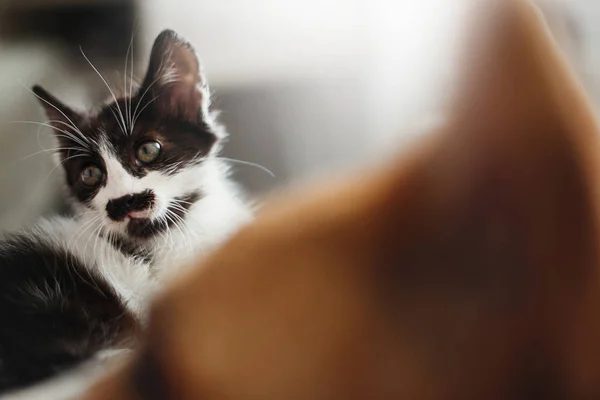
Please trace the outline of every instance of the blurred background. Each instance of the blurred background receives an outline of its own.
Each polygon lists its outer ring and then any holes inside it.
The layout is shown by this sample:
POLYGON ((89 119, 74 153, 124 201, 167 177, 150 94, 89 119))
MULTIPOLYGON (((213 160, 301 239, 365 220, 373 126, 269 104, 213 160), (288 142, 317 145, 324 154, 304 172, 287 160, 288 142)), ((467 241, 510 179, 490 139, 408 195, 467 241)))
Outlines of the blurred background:
MULTIPOLYGON (((225 156, 262 165, 275 173, 275 179, 256 167, 233 164, 238 179, 252 196, 261 196, 277 188, 335 172, 357 170, 392 155, 438 121, 455 72, 458 41, 468 11, 461 1, 439 0, 402 1, 396 0, 118 0, 0 0, 0 230, 13 230, 61 207, 61 173, 46 150, 54 147, 48 130, 33 123, 46 120, 29 88, 37 82, 69 104, 83 109, 108 97, 107 89, 82 56, 81 49, 115 87, 122 86, 126 55, 132 36, 135 74, 142 79, 153 38, 164 28, 173 28, 194 44, 202 60, 214 94, 214 106, 223 111, 221 118, 231 133, 225 156)), ((564 50, 571 59, 592 96, 596 97, 600 62, 600 0, 548 0, 539 2, 564 50)))

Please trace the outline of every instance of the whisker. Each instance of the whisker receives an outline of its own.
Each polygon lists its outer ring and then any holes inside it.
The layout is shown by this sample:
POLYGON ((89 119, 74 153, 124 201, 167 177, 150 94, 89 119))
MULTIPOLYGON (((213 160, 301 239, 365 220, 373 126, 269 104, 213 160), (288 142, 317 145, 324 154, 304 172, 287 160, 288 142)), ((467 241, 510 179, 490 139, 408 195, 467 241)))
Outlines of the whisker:
POLYGON ((187 227, 184 220, 178 215, 169 210, 167 210, 168 214, 169 212, 175 220, 174 223, 176 227, 180 232, 183 238, 186 240, 187 244, 187 249, 190 250, 192 249, 192 245, 191 238, 192 235, 190 231, 187 227), (185 234, 184 235, 183 230, 185 230, 185 234))
POLYGON ((63 165, 66 161, 79 157, 85 157, 88 155, 86 154, 79 154, 77 155, 71 156, 66 158, 55 165, 48 174, 45 179, 45 182, 47 182, 50 177, 55 170, 59 167, 63 165))
MULTIPOLYGON (((155 96, 155 97, 151 99, 148 103, 143 106, 134 118, 132 123, 132 127, 136 122, 139 117, 147 107, 153 103, 159 96, 155 96)), ((139 100, 138 103, 138 107, 140 103, 140 101, 139 100)), ((136 107, 136 112, 137 110, 137 105, 136 107)))
POLYGON ((179 227, 176 222, 170 216, 176 215, 171 211, 168 209, 167 208, 165 216, 174 224, 181 234, 183 238, 184 237, 185 237, 182 230, 179 227))
MULTIPOLYGON (((89 138, 82 133, 77 127, 69 123, 59 120, 49 120, 45 122, 48 123, 56 123, 64 125, 68 128, 73 129, 76 133, 80 135, 82 139, 88 142, 90 142, 89 138)), ((58 129, 55 126, 54 129, 58 129)))
POLYGON ((95 211, 93 212, 98 213, 98 215, 83 223, 73 234, 69 242, 72 246, 75 246, 77 241, 81 238, 83 234, 91 228, 95 223, 99 221, 102 215, 99 212, 95 211), (76 234, 79 232, 79 235, 76 234))
MULTIPOLYGON (((145 90, 142 94, 142 95, 138 101, 135 109, 133 115, 134 113, 135 118, 134 119, 134 123, 138 116, 142 113, 143 109, 145 109, 148 104, 146 104, 140 112, 138 115, 137 111, 139 106, 142 102, 144 98, 146 95, 150 90, 162 77, 159 73, 159 76, 152 81, 145 90)), ((154 97, 149 103, 152 103, 158 96, 154 97)))
POLYGON ((82 212, 78 212, 74 213, 75 218, 76 218, 91 214, 99 213, 99 211, 93 210, 89 210, 91 211, 82 212))
MULTIPOLYGON (((123 86, 125 94, 125 97, 128 97, 127 90, 127 74, 129 58, 130 53, 132 48, 133 40, 133 33, 126 53, 126 54, 124 70, 123 79, 123 86)), ((128 110, 128 105, 126 101, 125 104, 125 114, 128 121, 130 121, 128 110)))
MULTIPOLYGON (((44 123, 35 121, 11 121, 10 124, 16 123, 29 124, 38 125, 41 127, 47 127, 60 132, 66 136, 61 135, 57 135, 60 137, 64 137, 71 140, 84 147, 89 149, 89 144, 80 140, 80 139, 71 132, 66 131, 56 127, 49 123, 45 122, 44 123)), ((53 121, 48 121, 51 122, 53 121)))
MULTIPOLYGON (((182 212, 186 217, 189 212, 190 211, 184 208, 184 207, 179 204, 176 203, 178 202, 172 202, 174 203, 170 203, 170 206, 182 212)), ((190 204, 192 203, 187 203, 190 204)))
POLYGON ((117 98, 112 89, 106 80, 103 76, 97 69, 85 54, 81 46, 80 45, 80 50, 83 56, 88 63, 100 78, 106 86, 110 93, 113 99, 118 111, 123 125, 122 129, 124 134, 126 134, 126 125, 124 117, 120 107, 118 103, 117 98))
MULTIPOLYGON (((104 294, 100 288, 98 287, 98 283, 96 282, 95 281, 91 275, 90 276, 91 281, 88 280, 83 277, 79 271, 75 266, 76 258, 74 253, 71 249, 70 254, 71 252, 71 261, 72 263, 71 268, 82 280, 93 288, 97 290, 100 294, 104 295, 104 294)), ((98 216, 98 217, 94 219, 95 222, 98 221, 101 215, 98 216)), ((83 249, 84 254, 87 246, 87 242, 86 241, 86 245, 83 249)), ((100 227, 102 227, 102 223, 100 221, 100 227)), ((93 226, 93 222, 90 226, 90 227, 93 226)), ((85 229, 88 230, 89 227, 85 229)), ((88 240, 89 242, 89 237, 88 240)))
POLYGON ((46 100, 36 94, 31 90, 21 83, 21 86, 40 100, 54 108, 57 111, 69 122, 71 123, 71 127, 79 134, 81 135, 81 137, 85 139, 85 135, 79 130, 71 119, 61 110, 58 107, 46 100))
POLYGON ((132 37, 130 45, 132 50, 131 53, 130 80, 129 101, 129 116, 130 130, 130 134, 133 134, 133 117, 132 108, 133 86, 134 64, 134 58, 135 54, 134 49, 134 42, 135 36, 137 32, 137 28, 135 25, 132 33, 132 37))
MULTIPOLYGON (((68 128, 70 128, 81 137, 84 141, 90 145, 94 145, 99 148, 99 144, 96 140, 89 137, 83 134, 79 128, 63 121, 59 120, 49 120, 45 122, 48 123, 55 123, 64 125, 68 128)), ((56 130, 59 128, 55 127, 53 128, 56 130)))
POLYGON ((175 247, 175 243, 170 229, 168 229, 168 224, 169 220, 168 218, 168 214, 166 214, 161 217, 161 218, 158 219, 162 222, 160 223, 164 223, 167 228, 165 231, 166 235, 167 233, 167 238, 171 243, 172 246, 175 247))
POLYGON ((93 237, 94 237, 94 244, 92 249, 92 253, 94 256, 94 258, 98 258, 97 255, 97 245, 98 239, 100 236, 103 226, 101 223, 92 233, 92 234, 86 243, 85 249, 86 248, 87 248, 89 240, 93 237))
POLYGON ((217 156, 216 159, 218 159, 236 163, 240 164, 254 167, 259 169, 263 171, 269 175, 273 178, 276 178, 275 174, 265 167, 259 164, 251 162, 234 159, 225 157, 217 156))
POLYGON ((66 150, 69 151, 71 150, 76 151, 84 152, 84 149, 73 147, 68 147, 66 148, 58 148, 46 149, 39 151, 38 151, 20 159, 20 161, 23 161, 40 154, 55 153, 66 150))
MULTIPOLYGON (((194 203, 178 199, 176 200, 174 200, 176 201, 170 204, 174 205, 178 203, 181 203, 190 205, 194 205, 197 203, 194 203)), ((189 211, 188 209, 187 211, 189 211)))

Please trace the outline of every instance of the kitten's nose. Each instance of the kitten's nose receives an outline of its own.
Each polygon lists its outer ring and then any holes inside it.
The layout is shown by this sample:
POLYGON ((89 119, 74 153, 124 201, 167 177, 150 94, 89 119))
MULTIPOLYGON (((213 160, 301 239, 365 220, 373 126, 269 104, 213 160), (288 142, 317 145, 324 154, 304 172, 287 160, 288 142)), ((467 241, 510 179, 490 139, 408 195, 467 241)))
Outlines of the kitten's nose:
POLYGON ((135 218, 140 218, 148 216, 148 210, 152 207, 154 200, 154 195, 152 191, 147 190, 140 193, 123 196, 119 198, 110 200, 107 204, 106 209, 109 218, 116 221, 121 221, 128 216, 131 216, 135 218))

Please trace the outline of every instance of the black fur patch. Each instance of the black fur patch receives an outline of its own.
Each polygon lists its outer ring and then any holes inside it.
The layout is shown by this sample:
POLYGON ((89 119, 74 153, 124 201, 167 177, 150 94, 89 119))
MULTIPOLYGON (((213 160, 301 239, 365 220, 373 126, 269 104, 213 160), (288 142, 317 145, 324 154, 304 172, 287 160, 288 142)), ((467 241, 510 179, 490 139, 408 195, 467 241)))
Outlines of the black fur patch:
POLYGON ((133 237, 140 238, 147 238, 165 231, 174 225, 178 219, 185 220, 185 212, 202 197, 199 192, 193 192, 181 198, 175 199, 167 209, 169 214, 174 214, 177 216, 160 220, 140 219, 130 220, 127 226, 127 233, 133 237))
POLYGON ((106 208, 107 213, 110 218, 115 221, 121 221, 125 219, 130 211, 143 211, 152 207, 156 196, 154 194, 150 189, 143 192, 124 196, 117 199, 110 200, 107 205, 106 208))
POLYGON ((114 292, 105 281, 92 275, 81 262, 65 251, 59 251, 26 236, 14 236, 3 243, 0 252, 0 375, 0 393, 26 386, 63 371, 91 357, 98 351, 123 342, 132 338, 137 328, 134 318, 129 314, 114 292))

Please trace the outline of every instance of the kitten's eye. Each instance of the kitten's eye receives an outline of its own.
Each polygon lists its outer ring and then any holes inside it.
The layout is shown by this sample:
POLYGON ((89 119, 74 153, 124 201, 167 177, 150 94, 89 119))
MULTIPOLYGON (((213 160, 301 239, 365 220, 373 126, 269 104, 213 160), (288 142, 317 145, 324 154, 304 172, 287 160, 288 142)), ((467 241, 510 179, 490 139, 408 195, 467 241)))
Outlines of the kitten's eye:
POLYGON ((137 149, 136 153, 136 157, 139 162, 143 164, 148 164, 156 160, 161 152, 161 146, 159 142, 153 141, 149 141, 141 144, 137 149))
POLYGON ((96 166, 92 165, 83 169, 81 173, 81 179, 83 183, 87 186, 95 186, 99 184, 103 180, 104 174, 101 169, 96 166))

